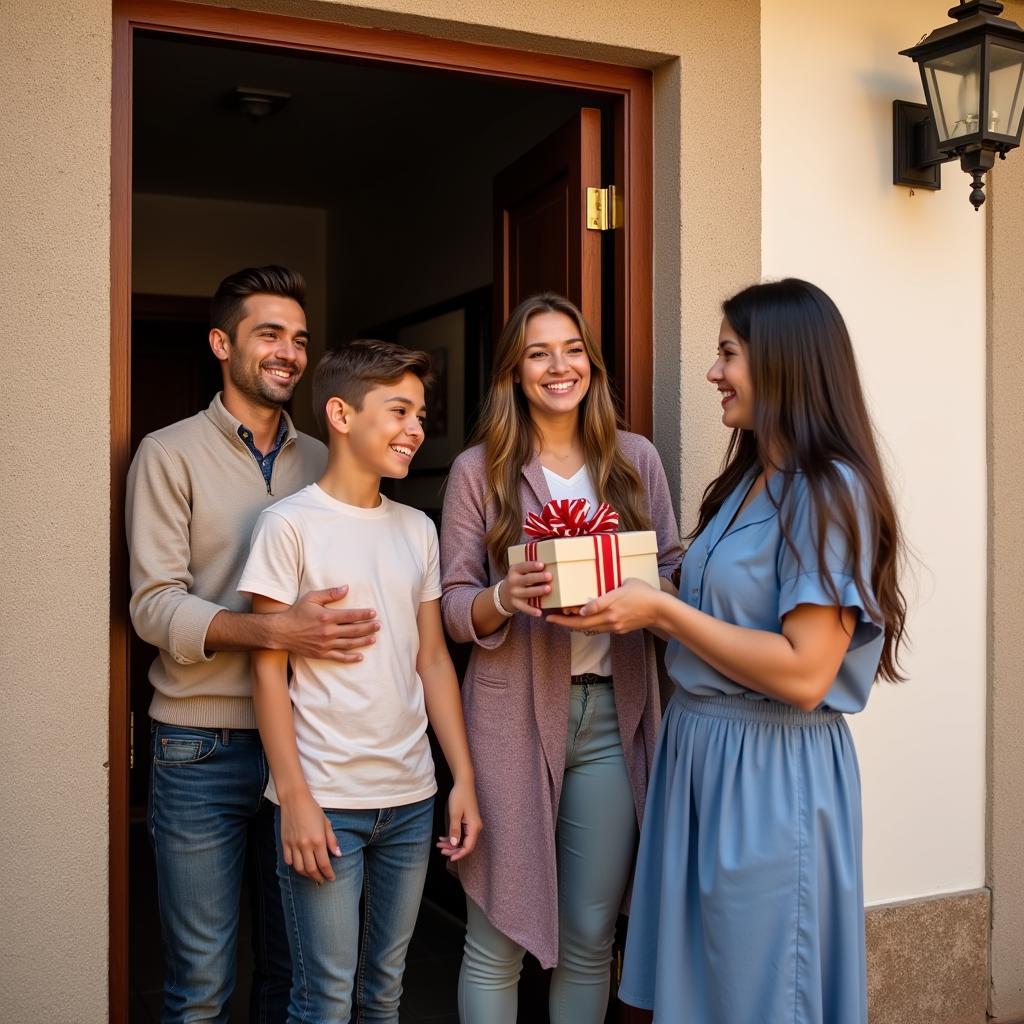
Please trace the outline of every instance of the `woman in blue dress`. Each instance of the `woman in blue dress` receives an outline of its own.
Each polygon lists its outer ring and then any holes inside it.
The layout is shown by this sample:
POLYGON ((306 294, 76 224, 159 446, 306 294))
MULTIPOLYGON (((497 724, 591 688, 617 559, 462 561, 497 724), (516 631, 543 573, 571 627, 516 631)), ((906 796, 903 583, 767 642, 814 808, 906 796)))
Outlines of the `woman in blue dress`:
POLYGON ((721 394, 724 424, 733 429, 724 470, 707 488, 683 567, 678 599, 635 581, 587 604, 579 617, 551 617, 572 628, 626 632, 645 626, 668 638, 667 666, 676 688, 666 710, 651 778, 637 865, 620 999, 653 1010, 656 1024, 865 1024, 867 1017, 861 841, 861 799, 857 760, 844 715, 862 710, 877 676, 896 681, 906 605, 896 576, 902 550, 894 508, 884 477, 845 324, 828 295, 806 282, 792 279, 749 287, 725 303, 716 361, 706 376, 721 394))

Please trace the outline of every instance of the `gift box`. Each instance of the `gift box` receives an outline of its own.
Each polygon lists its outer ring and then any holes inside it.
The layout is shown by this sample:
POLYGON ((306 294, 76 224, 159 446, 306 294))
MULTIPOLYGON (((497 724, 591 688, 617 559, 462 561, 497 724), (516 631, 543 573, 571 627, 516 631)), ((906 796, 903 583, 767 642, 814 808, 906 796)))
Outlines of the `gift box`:
POLYGON ((551 592, 530 602, 535 606, 545 610, 577 607, 617 587, 628 578, 640 579, 655 588, 659 587, 656 533, 651 531, 614 532, 618 524, 618 514, 606 504, 601 505, 592 518, 589 514, 589 503, 584 499, 548 502, 540 516, 531 513, 523 529, 532 539, 508 549, 508 563, 512 565, 526 561, 541 561, 552 575, 551 592))

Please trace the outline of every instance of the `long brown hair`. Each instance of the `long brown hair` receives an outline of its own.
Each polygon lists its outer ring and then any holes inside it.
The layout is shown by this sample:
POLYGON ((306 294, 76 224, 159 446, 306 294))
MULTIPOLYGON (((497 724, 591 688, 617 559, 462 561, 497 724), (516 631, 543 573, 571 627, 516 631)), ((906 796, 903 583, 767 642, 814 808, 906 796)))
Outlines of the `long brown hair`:
MULTIPOLYGON (((700 533, 753 466, 772 468, 783 477, 777 507, 783 508, 796 471, 804 475, 816 515, 818 568, 838 606, 840 597, 826 565, 827 529, 838 528, 849 546, 854 566, 854 579, 866 611, 883 625, 884 639, 878 675, 890 681, 902 681, 898 657, 905 638, 906 601, 897 578, 904 562, 903 542, 863 394, 848 330, 835 304, 819 287, 793 278, 748 287, 723 303, 723 315, 747 348, 754 393, 754 430, 734 429, 721 474, 705 489, 697 525, 689 539, 700 533), (855 504, 838 464, 846 464, 856 475, 866 498, 870 535, 862 538, 855 504), (861 560, 866 544, 871 556, 870 580, 862 579, 861 560)), ((781 521, 785 542, 791 545, 792 509, 781 521)))
POLYGON ((485 540, 488 550, 497 565, 505 566, 508 547, 519 542, 523 520, 518 483, 523 467, 532 457, 541 437, 530 416, 528 402, 514 378, 525 349, 528 323, 534 315, 553 312, 563 313, 574 322, 590 361, 590 386, 579 407, 579 426, 585 461, 599 501, 606 501, 618 511, 623 530, 650 529, 650 520, 644 508, 644 488, 639 475, 618 448, 616 430, 622 425, 611 395, 605 363, 581 312, 566 298, 547 291, 524 300, 512 312, 502 330, 495 349, 491 382, 470 444, 484 444, 490 494, 497 506, 497 517, 485 540))

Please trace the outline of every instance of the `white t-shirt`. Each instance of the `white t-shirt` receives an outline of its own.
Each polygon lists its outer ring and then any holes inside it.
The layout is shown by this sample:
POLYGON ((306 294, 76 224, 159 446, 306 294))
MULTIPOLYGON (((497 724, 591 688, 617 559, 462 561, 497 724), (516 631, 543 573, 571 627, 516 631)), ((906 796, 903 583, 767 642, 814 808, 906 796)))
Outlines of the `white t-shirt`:
MULTIPOLYGON (((582 632, 572 631, 570 635, 571 641, 571 674, 594 673, 605 676, 611 676, 610 635, 602 633, 589 636, 582 632)), ((595 490, 585 463, 571 478, 565 478, 542 466, 551 498, 557 500, 583 498, 589 502, 591 515, 597 510, 598 502, 595 490)))
MULTIPOLYGON (((422 512, 383 497, 375 509, 346 505, 312 484, 264 510, 254 528, 251 551, 237 589, 291 605, 301 593, 347 583, 349 590, 339 607, 376 609, 381 626, 375 644, 361 648, 362 662, 346 663, 291 656, 293 675, 290 686, 297 746, 302 770, 313 797, 323 808, 358 809, 400 806, 423 800, 436 792, 422 685, 415 668, 419 645, 417 616, 421 603, 438 599, 441 593, 437 533, 432 521, 422 512)), ((279 803, 272 778, 267 789, 268 798, 279 803)))

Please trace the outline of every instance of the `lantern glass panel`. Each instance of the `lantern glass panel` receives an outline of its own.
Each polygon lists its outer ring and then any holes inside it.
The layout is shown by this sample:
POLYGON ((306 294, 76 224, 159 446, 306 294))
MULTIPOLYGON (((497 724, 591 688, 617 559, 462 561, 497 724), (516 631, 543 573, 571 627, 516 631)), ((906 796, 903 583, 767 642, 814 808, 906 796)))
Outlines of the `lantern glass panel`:
POLYGON ((1024 112, 1024 52, 992 43, 990 50, 989 105, 987 124, 988 131, 1004 135, 1018 136, 1021 129, 1021 117, 1024 112))
POLYGON ((979 44, 958 51, 924 61, 923 68, 929 103, 935 121, 939 145, 979 131, 981 48, 979 44))

